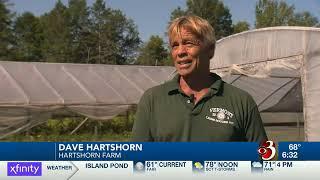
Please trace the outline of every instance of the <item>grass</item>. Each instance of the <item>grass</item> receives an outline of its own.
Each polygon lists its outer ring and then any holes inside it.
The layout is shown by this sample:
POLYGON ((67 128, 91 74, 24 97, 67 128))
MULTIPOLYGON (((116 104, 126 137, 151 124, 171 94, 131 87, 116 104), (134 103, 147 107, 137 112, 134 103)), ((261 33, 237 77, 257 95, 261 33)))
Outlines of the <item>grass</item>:
POLYGON ((74 142, 82 142, 93 141, 98 142, 96 141, 103 142, 121 142, 130 141, 131 135, 131 133, 127 132, 120 134, 109 133, 95 136, 91 134, 78 134, 68 135, 70 134, 60 135, 55 134, 49 135, 14 135, 1 140, 7 142, 74 142))

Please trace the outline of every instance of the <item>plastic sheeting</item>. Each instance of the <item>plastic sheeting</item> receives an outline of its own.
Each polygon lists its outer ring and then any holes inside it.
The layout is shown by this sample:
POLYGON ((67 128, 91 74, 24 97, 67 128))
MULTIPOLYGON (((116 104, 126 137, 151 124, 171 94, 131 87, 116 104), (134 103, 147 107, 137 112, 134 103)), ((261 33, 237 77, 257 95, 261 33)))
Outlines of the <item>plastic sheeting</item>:
POLYGON ((27 129, 45 121, 54 113, 58 113, 63 110, 75 112, 94 119, 109 119, 125 111, 132 105, 137 104, 144 91, 153 86, 157 85, 170 78, 174 71, 174 67, 130 66, 73 64, 36 63, 14 62, 0 62, 0 85, 1 89, 0 98, 0 137, 22 130, 27 129))
POLYGON ((210 64, 210 70, 223 76, 226 81, 247 91, 254 97, 261 111, 282 112, 303 112, 305 125, 305 140, 310 141, 320 141, 320 110, 319 106, 320 102, 320 28, 294 27, 273 27, 245 32, 222 39, 217 44, 216 53, 210 64))

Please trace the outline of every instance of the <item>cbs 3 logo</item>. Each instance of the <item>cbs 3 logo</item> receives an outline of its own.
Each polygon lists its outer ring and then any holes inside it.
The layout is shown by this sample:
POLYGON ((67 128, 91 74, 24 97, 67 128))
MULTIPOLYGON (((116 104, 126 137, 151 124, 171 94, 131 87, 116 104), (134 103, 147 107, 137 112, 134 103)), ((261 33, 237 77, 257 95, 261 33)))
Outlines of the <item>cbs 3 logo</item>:
POLYGON ((265 141, 265 143, 264 141, 258 149, 258 152, 259 154, 262 158, 262 160, 270 160, 275 157, 276 152, 275 143, 272 141, 265 141))

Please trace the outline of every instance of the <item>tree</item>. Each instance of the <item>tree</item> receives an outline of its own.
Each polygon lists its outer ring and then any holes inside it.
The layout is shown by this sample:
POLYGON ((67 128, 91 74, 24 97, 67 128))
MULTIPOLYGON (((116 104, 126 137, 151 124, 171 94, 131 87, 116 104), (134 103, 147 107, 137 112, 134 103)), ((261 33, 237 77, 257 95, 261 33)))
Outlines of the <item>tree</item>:
POLYGON ((139 34, 137 30, 137 26, 134 24, 133 20, 126 18, 126 16, 119 10, 113 10, 110 16, 110 20, 109 24, 106 25, 111 28, 111 35, 110 39, 113 39, 114 43, 116 46, 115 50, 113 53, 113 57, 109 57, 112 59, 115 59, 116 64, 125 64, 130 63, 136 58, 136 54, 138 50, 141 41, 139 37, 139 34))
POLYGON ((140 54, 137 60, 136 64, 143 65, 152 65, 150 66, 158 65, 162 65, 165 63, 164 62, 168 56, 168 52, 165 46, 164 42, 162 38, 158 36, 151 36, 148 42, 144 44, 140 50, 140 54))
POLYGON ((30 61, 39 61, 42 59, 42 55, 41 48, 43 41, 43 30, 41 25, 40 24, 40 20, 31 13, 29 12, 25 12, 15 20, 13 28, 14 32, 15 41, 12 49, 14 52, 14 58, 15 60, 30 61))
POLYGON ((69 0, 69 2, 67 10, 69 17, 69 21, 71 44, 71 53, 72 59, 71 61, 75 63, 83 63, 88 61, 88 58, 90 58, 89 53, 89 43, 87 37, 90 32, 89 13, 88 6, 87 8, 86 0, 69 0))
POLYGON ((294 18, 291 20, 290 20, 288 24, 291 26, 305 26, 309 27, 316 26, 318 23, 319 22, 317 18, 311 15, 310 12, 308 12, 304 11, 306 12, 296 13, 294 18))
POLYGON ((275 26, 286 25, 292 18, 294 14, 294 6, 288 6, 285 2, 281 1, 280 2, 272 0, 259 0, 256 5, 256 11, 255 9, 256 15, 256 25, 255 23, 256 28, 268 27, 275 26))
POLYGON ((90 61, 93 63, 101 63, 102 61, 102 56, 101 58, 102 52, 102 47, 101 49, 102 44, 103 24, 105 23, 104 18, 106 16, 107 12, 105 2, 101 0, 96 0, 92 7, 90 11, 90 20, 91 24, 90 28, 91 30, 90 34, 89 41, 91 44, 89 48, 92 49, 94 55, 92 58, 92 62, 90 58, 89 57, 88 62, 90 61))
POLYGON ((193 0, 187 0, 186 4, 188 9, 184 10, 183 10, 179 7, 172 12, 171 15, 171 20, 172 20, 182 15, 191 14, 193 14, 203 18, 207 20, 213 26, 215 30, 215 34, 217 39, 228 36, 232 34, 232 22, 231 15, 229 9, 225 6, 224 5, 222 1, 218 0, 203 0, 199 1, 193 0))
POLYGON ((248 22, 244 21, 241 21, 237 22, 237 23, 233 25, 233 32, 234 34, 239 33, 244 31, 248 31, 250 28, 250 26, 248 22))
POLYGON ((71 33, 69 23, 69 15, 67 9, 67 7, 63 5, 61 1, 59 0, 55 5, 54 9, 49 12, 49 13, 44 15, 40 18, 41 22, 44 27, 44 33, 43 54, 45 59, 49 62, 72 62, 71 37, 71 33))
POLYGON ((0 0, 0 58, 7 58, 8 56, 9 55, 12 38, 12 34, 11 25, 12 21, 11 19, 13 15, 7 7, 8 5, 8 1, 6 0, 0 0))
POLYGON ((178 7, 171 12, 170 20, 173 20, 178 17, 182 16, 187 15, 187 11, 181 9, 181 7, 178 7))
POLYGON ((117 64, 126 64, 134 59, 135 53, 140 43, 140 39, 138 35, 137 27, 136 27, 131 19, 127 19, 125 15, 119 10, 114 10, 110 8, 106 8, 103 0, 96 0, 91 9, 91 14, 90 19, 91 23, 91 31, 89 39, 90 39, 92 51, 92 55, 90 61, 92 63, 117 64))
POLYGON ((297 26, 295 25, 304 26, 312 26, 316 25, 318 21, 316 17, 312 16, 309 12, 295 13, 295 9, 294 5, 289 6, 286 2, 282 1, 268 0, 259 0, 256 5, 256 22, 255 24, 256 28, 268 27, 277 26, 297 26))

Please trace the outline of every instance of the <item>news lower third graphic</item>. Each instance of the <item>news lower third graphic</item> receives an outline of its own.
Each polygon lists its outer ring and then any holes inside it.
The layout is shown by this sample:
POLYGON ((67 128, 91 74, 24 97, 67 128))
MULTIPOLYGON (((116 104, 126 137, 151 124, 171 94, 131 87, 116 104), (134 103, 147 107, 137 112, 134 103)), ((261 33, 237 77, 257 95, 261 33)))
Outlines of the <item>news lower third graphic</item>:
POLYGON ((204 170, 204 164, 203 166, 204 162, 195 161, 193 164, 193 171, 196 172, 203 172, 204 170))
POLYGON ((236 176, 240 178, 257 178, 261 176, 270 176, 274 179, 286 177, 296 179, 318 179, 320 164, 320 142, 282 142, 276 143, 272 141, 267 141, 260 144, 239 142, 231 143, 151 143, 129 142, 86 142, 30 143, 26 142, 18 143, 0 143, 0 179, 66 179, 70 180, 83 179, 105 179, 105 177, 110 177, 110 179, 146 179, 155 178, 161 179, 171 177, 174 179, 188 179, 196 175, 197 179, 216 178, 232 179, 236 176))
POLYGON ((7 175, 10 176, 41 176, 42 174, 42 163, 40 162, 8 162, 7 165, 7 175))
POLYGON ((273 141, 266 141, 261 144, 261 145, 258 149, 258 153, 259 153, 263 161, 264 160, 271 160, 275 157, 276 153, 276 149, 275 144, 273 141))
POLYGON ((130 144, 124 143, 120 144, 114 143, 105 143, 93 144, 95 143, 75 144, 65 143, 63 144, 58 144, 58 151, 56 155, 56 158, 61 160, 68 159, 118 159, 122 159, 122 152, 134 152, 141 151, 144 149, 143 148, 142 144, 130 144))

